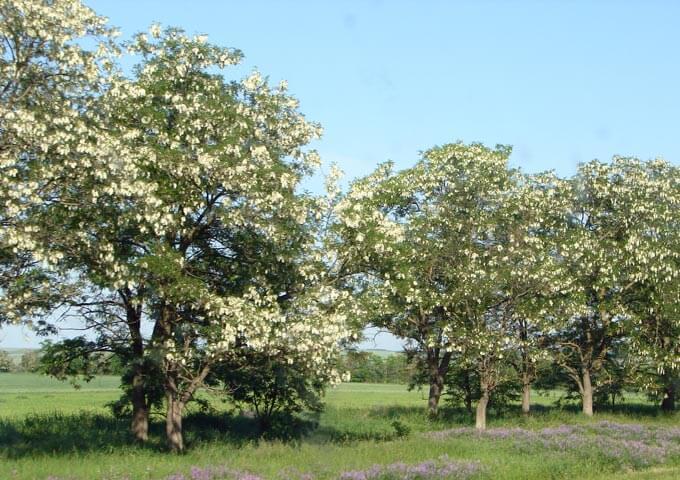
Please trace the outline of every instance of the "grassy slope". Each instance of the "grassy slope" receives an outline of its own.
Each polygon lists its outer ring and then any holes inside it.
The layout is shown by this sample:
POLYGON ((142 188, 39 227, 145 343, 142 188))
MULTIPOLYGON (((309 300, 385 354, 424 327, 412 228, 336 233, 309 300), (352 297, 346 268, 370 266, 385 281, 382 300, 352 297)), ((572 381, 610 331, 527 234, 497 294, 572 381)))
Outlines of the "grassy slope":
MULTIPOLYGON (((610 478, 659 480, 680 478, 680 469, 675 465, 658 467, 642 472, 614 472, 618 466, 596 459, 586 461, 568 452, 545 452, 538 456, 518 454, 509 442, 501 443, 483 439, 450 438, 443 441, 424 438, 419 432, 443 429, 472 421, 466 415, 456 412, 435 423, 426 422, 423 413, 425 402, 421 392, 407 392, 404 386, 394 385, 348 384, 328 392, 326 410, 319 419, 319 427, 298 443, 249 440, 247 435, 233 435, 233 431, 247 432, 250 425, 228 424, 221 433, 211 428, 201 428, 201 416, 187 420, 186 428, 190 448, 187 454, 180 456, 169 455, 160 450, 162 426, 160 417, 153 425, 152 444, 149 448, 129 446, 125 423, 112 420, 104 404, 119 397, 117 377, 105 377, 98 379, 76 391, 69 385, 36 375, 0 374, 0 478, 45 478, 49 475, 82 479, 160 478, 179 471, 187 472, 190 466, 225 465, 254 472, 272 478, 282 478, 281 471, 293 468, 300 472, 312 472, 319 478, 332 478, 342 471, 399 461, 413 463, 446 454, 455 459, 478 460, 487 466, 488 478, 610 478), (406 439, 395 439, 392 423, 395 419, 413 431, 406 439), (200 436, 201 432, 214 432, 212 437, 200 436)), ((588 421, 577 414, 566 411, 546 410, 526 419, 518 415, 490 419, 490 426, 522 426, 531 428, 588 421)), ((662 425, 680 425, 680 416, 666 417, 649 415, 642 409, 639 416, 605 413, 597 415, 596 421, 607 419, 620 422, 637 422, 662 425)), ((547 404, 550 399, 537 397, 537 404, 547 404)))

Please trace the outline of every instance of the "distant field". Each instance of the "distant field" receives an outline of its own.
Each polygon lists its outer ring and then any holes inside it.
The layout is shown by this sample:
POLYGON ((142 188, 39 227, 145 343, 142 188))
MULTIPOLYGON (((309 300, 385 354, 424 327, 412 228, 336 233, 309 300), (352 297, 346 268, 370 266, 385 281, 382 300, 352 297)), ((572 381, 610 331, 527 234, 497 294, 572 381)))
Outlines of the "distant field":
POLYGON ((491 412, 488 433, 481 436, 469 429, 473 419, 464 411, 446 408, 440 420, 430 421, 423 415, 426 402, 424 392, 408 391, 404 385, 344 384, 328 391, 325 411, 314 421, 319 423, 295 442, 257 439, 252 421, 226 413, 230 407, 212 398, 217 411, 206 416, 192 407, 185 424, 189 452, 177 457, 163 452, 162 417, 155 415, 149 447, 130 446, 126 421, 113 419, 105 404, 120 397, 118 377, 99 377, 75 391, 69 384, 33 374, 0 374, 0 479, 108 479, 164 479, 172 474, 183 474, 189 479, 192 466, 196 475, 223 467, 272 479, 337 478, 344 472, 354 471, 357 479, 365 468, 399 462, 413 466, 429 460, 449 465, 448 469, 471 469, 467 478, 494 479, 606 479, 680 479, 680 416, 662 416, 641 397, 629 397, 629 404, 614 411, 600 412, 591 420, 583 418, 576 410, 550 407, 558 392, 535 398, 535 413, 527 419, 515 411, 501 415, 491 412), (663 458, 659 457, 659 444, 664 444, 663 458))

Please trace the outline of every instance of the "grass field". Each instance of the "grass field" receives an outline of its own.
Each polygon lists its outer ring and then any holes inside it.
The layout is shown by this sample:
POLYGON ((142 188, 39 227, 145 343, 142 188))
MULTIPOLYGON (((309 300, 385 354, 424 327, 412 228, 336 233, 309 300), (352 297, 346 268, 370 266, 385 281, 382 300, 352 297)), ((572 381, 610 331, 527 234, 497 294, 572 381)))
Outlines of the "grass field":
POLYGON ((535 397, 535 412, 527 419, 516 413, 490 414, 488 434, 478 435, 471 430, 472 418, 463 411, 448 408, 438 421, 428 421, 424 415, 425 399, 420 391, 409 392, 402 385, 346 384, 327 392, 325 412, 313 420, 316 425, 295 441, 258 439, 252 421, 229 413, 226 405, 214 400, 216 411, 207 414, 192 410, 185 421, 188 453, 176 456, 163 451, 162 416, 154 417, 151 443, 144 447, 130 446, 126 422, 114 419, 105 405, 119 396, 117 377, 101 377, 75 391, 69 384, 30 374, 0 374, 0 479, 163 479, 168 477, 194 479, 248 478, 245 472, 265 478, 282 479, 369 479, 381 469, 366 470, 374 465, 407 464, 387 467, 382 476, 399 477, 404 471, 413 477, 421 467, 433 479, 438 473, 453 478, 514 479, 575 478, 680 479, 680 415, 661 415, 641 397, 632 397, 615 411, 598 412, 593 419, 584 419, 574 408, 551 408, 554 397, 535 397))

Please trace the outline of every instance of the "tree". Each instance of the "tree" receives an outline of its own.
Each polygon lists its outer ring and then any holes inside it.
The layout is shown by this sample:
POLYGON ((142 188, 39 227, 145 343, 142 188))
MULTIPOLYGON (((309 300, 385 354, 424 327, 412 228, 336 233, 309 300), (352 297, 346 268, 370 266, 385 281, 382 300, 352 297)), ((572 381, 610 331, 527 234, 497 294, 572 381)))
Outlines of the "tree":
POLYGON ((50 202, 60 202, 59 189, 67 180, 91 165, 87 161, 81 163, 81 154, 95 148, 89 137, 92 131, 82 112, 98 93, 105 77, 111 67, 110 54, 116 50, 112 40, 116 33, 106 26, 106 21, 76 0, 56 0, 48 2, 36 0, 3 1, 0 7, 0 226, 0 322, 25 322, 44 316, 70 292, 68 277, 60 276, 51 267, 59 258, 42 251, 38 251, 33 238, 39 227, 29 222, 32 212, 50 202), (88 50, 84 44, 94 44, 97 50, 88 50))
POLYGON ((209 380, 222 387, 227 396, 239 407, 246 407, 252 410, 259 421, 262 432, 270 430, 274 426, 274 421, 279 418, 288 423, 293 423, 293 414, 306 410, 318 412, 322 409, 321 397, 326 386, 332 379, 319 375, 314 371, 308 371, 306 361, 299 362, 296 353, 281 351, 274 354, 268 352, 256 352, 246 348, 242 350, 236 350, 227 358, 216 365, 209 380))
POLYGON ((569 284, 566 306, 557 320, 557 328, 552 337, 556 359, 576 384, 581 395, 584 415, 593 415, 593 393, 600 385, 593 385, 593 376, 605 372, 608 357, 617 342, 627 341, 632 333, 630 322, 637 321, 635 312, 630 303, 630 294, 641 285, 659 278, 659 271, 665 276, 678 275, 671 264, 666 263, 669 257, 655 233, 672 210, 666 202, 658 202, 660 196, 665 196, 664 180, 653 173, 657 168, 656 162, 644 162, 631 158, 616 157, 609 165, 595 161, 582 165, 564 192, 571 204, 566 231, 556 253, 565 266, 569 284), (658 260, 664 266, 656 267, 658 260))
POLYGON ((641 213, 646 217, 648 226, 643 233, 643 242, 652 244, 650 254, 640 258, 642 266, 645 270, 645 277, 630 292, 627 302, 633 315, 633 320, 630 324, 630 351, 639 358, 640 370, 637 383, 654 396, 660 397, 662 410, 667 411, 674 410, 680 376, 680 264, 680 168, 663 161, 655 161, 644 164, 647 182, 653 182, 653 187, 646 190, 649 196, 644 204, 647 211, 641 213))
POLYGON ((39 351, 35 350, 31 350, 24 352, 21 356, 19 365, 20 371, 34 373, 38 371, 40 367, 40 355, 39 351))
POLYGON ((456 319, 472 319, 473 315, 483 315, 490 305, 497 302, 491 289, 493 273, 486 268, 492 229, 501 199, 510 184, 507 166, 508 148, 502 147, 492 150, 477 144, 452 144, 428 150, 414 167, 394 174, 389 164, 382 166, 372 175, 354 183, 346 198, 338 207, 348 255, 365 274, 365 299, 374 313, 371 321, 410 341, 411 354, 422 355, 430 386, 428 408, 431 415, 436 415, 447 371, 458 340, 459 330, 450 330, 456 319))
POLYGON ((499 269, 499 286, 504 307, 509 316, 508 329, 510 347, 504 359, 516 372, 522 387, 522 413, 530 413, 531 386, 537 375, 537 365, 548 357, 545 333, 553 327, 552 322, 554 299, 563 295, 563 285, 565 281, 563 266, 555 254, 556 245, 564 231, 564 214, 568 205, 558 192, 564 181, 549 172, 532 175, 516 175, 513 182, 513 189, 504 202, 499 219, 504 226, 497 228, 502 255, 497 258, 496 264, 499 269))
POLYGON ((0 372, 9 372, 15 370, 15 365, 8 353, 4 350, 0 350, 0 372))
MULTIPOLYGON (((473 414, 473 406, 482 398, 481 383, 476 366, 466 362, 465 358, 461 357, 452 363, 445 381, 447 399, 454 405, 463 405, 468 413, 473 414)), ((515 401, 520 398, 518 383, 510 371, 504 371, 499 376, 500 380, 489 399, 488 408, 494 407, 498 410, 510 408, 515 401)), ((509 365, 503 363, 500 369, 510 369, 509 365)))
MULTIPOLYGON (((203 36, 189 37, 175 28, 162 33, 158 26, 136 37, 127 50, 143 59, 131 80, 112 70, 111 64, 69 44, 74 32, 108 35, 101 19, 75 2, 54 2, 77 18, 63 21, 64 28, 48 52, 75 56, 71 87, 81 80, 90 86, 57 96, 69 99, 48 122, 51 137, 28 136, 50 158, 36 163, 37 154, 20 152, 3 164, 12 182, 22 185, 20 196, 3 189, 13 220, 22 219, 6 236, 8 248, 58 268, 65 278, 78 277, 77 296, 69 295, 69 306, 86 315, 87 327, 98 331, 99 339, 86 347, 120 352, 127 343, 136 400, 133 428, 137 437, 145 440, 148 415, 143 386, 147 359, 160 365, 164 375, 168 415, 167 429, 171 449, 182 450, 181 415, 184 404, 202 384, 214 361, 239 342, 263 349, 278 341, 295 351, 307 350, 307 366, 328 369, 339 338, 344 335, 343 318, 332 305, 342 294, 327 285, 300 284, 300 279, 318 279, 325 268, 309 230, 318 215, 316 199, 295 192, 301 178, 311 172, 319 157, 313 152, 304 152, 302 147, 319 133, 319 127, 306 121, 297 110, 297 102, 286 93, 285 83, 273 89, 256 73, 241 82, 227 82, 216 72, 240 60, 240 52, 209 45, 203 36), (140 327, 145 318, 154 323, 152 338, 143 338, 140 327), (84 19, 92 23, 91 29, 73 23, 84 19), (312 351, 309 341, 325 348, 312 351), (102 77, 99 67, 111 75, 102 77), (64 231, 57 239, 51 233, 64 231)), ((13 114, 6 117, 20 134, 35 125, 32 115, 13 114)), ((21 3, 35 13, 18 12, 17 18, 49 18, 40 1, 21 3)), ((45 62, 59 68, 60 55, 45 62)), ((16 304, 6 309, 16 313, 16 304)))
POLYGON ((136 342, 140 314, 153 322, 152 337, 143 341, 144 356, 161 365, 167 408, 166 432, 171 450, 183 450, 181 417, 185 404, 203 384, 212 367, 235 347, 246 344, 257 351, 283 349, 305 353, 306 368, 332 371, 332 358, 344 333, 344 316, 333 312, 339 292, 315 281, 322 263, 314 253, 315 238, 310 229, 315 217, 316 200, 295 192, 300 179, 312 170, 318 156, 301 150, 318 132, 318 127, 305 121, 283 84, 272 90, 258 73, 241 82, 227 82, 216 71, 239 61, 240 52, 209 45, 203 36, 189 37, 177 29, 161 30, 154 26, 149 35, 138 34, 128 49, 142 58, 134 79, 117 78, 97 102, 95 114, 121 148, 112 168, 95 173, 87 182, 81 181, 72 201, 78 206, 57 205, 48 218, 70 228, 58 246, 64 258, 88 272, 89 282, 119 296, 116 308, 125 313, 123 324, 136 324, 127 337, 136 342))

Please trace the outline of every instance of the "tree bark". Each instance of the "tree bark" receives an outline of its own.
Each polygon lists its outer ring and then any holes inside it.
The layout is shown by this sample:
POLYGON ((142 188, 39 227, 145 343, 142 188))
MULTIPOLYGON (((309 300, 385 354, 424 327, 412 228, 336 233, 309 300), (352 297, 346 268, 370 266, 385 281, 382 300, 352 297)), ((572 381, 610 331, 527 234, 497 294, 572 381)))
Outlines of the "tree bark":
POLYGON ((130 289, 125 288, 118 291, 124 303, 126 310, 126 320, 130 334, 133 357, 132 358, 132 368, 133 370, 131 400, 132 404, 132 413, 131 430, 134 437, 137 441, 144 442, 148 441, 149 415, 149 409, 146 392, 144 358, 144 341, 141 331, 141 322, 142 312, 141 301, 136 304, 132 301, 134 296, 130 289))
POLYGON ((149 415, 149 411, 147 403, 145 387, 144 383, 143 370, 141 366, 135 366, 136 370, 132 380, 132 403, 133 411, 131 429, 135 439, 141 442, 146 442, 148 439, 149 415))
POLYGON ((483 390, 482 395, 477 405, 476 412, 476 419, 475 426, 477 430, 486 430, 486 419, 487 407, 489 399, 489 395, 487 390, 483 390))
POLYGON ((661 403, 661 409, 665 412, 671 412, 675 411, 676 392, 675 385, 671 380, 671 383, 665 387, 664 392, 664 397, 661 403))
POLYGON ((449 352, 444 353, 440 361, 439 354, 439 349, 435 349, 427 351, 427 358, 429 374, 429 380, 430 386, 428 398, 428 413, 430 417, 436 417, 438 414, 438 406, 443 390, 444 382, 444 378, 448 370, 450 361, 452 354, 449 352))
POLYGON ((430 386, 428 400, 428 413, 430 417, 436 417, 438 414, 438 406, 441 395, 443 388, 443 378, 436 372, 431 375, 430 380, 430 386))
POLYGON ((593 388, 592 388, 590 372, 587 368, 582 371, 582 409, 583 413, 587 416, 593 416, 593 388))
POLYGON ((522 393, 522 413, 527 416, 530 412, 531 387, 531 383, 525 374, 523 378, 522 393))
POLYGON ((166 433, 169 449, 175 453, 181 453, 184 449, 182 423, 182 413, 184 406, 182 402, 177 398, 175 394, 171 392, 167 392, 166 395, 167 406, 166 425, 166 433))

